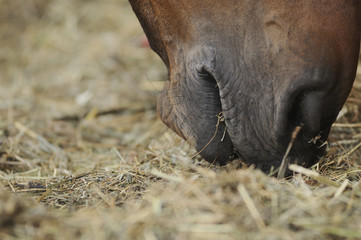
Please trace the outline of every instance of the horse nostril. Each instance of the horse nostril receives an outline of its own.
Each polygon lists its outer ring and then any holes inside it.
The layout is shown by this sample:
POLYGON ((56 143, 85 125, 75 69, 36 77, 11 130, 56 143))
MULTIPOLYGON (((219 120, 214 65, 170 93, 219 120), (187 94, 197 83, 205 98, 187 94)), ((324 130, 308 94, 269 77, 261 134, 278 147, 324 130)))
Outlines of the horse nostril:
POLYGON ((206 79, 211 77, 211 75, 205 68, 201 67, 202 68, 197 68, 196 71, 199 77, 206 79))
POLYGON ((320 92, 316 90, 304 90, 299 93, 294 100, 288 115, 288 129, 294 129, 297 125, 303 124, 304 126, 302 131, 304 136, 311 139, 319 134, 321 129, 322 105, 322 97, 320 92))
POLYGON ((288 115, 288 129, 291 129, 295 127, 300 124, 301 124, 302 118, 302 108, 304 96, 304 93, 302 92, 296 96, 293 103, 291 105, 288 115))

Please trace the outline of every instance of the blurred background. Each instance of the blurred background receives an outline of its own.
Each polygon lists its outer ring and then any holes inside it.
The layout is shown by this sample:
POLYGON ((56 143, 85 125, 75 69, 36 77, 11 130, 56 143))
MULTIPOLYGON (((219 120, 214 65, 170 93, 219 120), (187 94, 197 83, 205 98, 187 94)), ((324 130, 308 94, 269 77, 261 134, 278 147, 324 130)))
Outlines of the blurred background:
MULTIPOLYGON (((51 143, 64 149, 68 154, 89 151, 88 147, 98 147, 90 152, 96 160, 96 152, 115 146, 125 151, 140 145, 147 147, 152 140, 170 132, 156 117, 156 94, 162 89, 163 81, 167 79, 166 70, 159 57, 144 44, 146 38, 127 0, 108 0, 104 1, 86 0, 0 0, 0 128, 3 136, 16 136, 17 142, 10 143, 4 138, 2 142, 3 152, 11 152, 26 159, 38 158, 40 162, 48 162, 49 155, 35 148, 34 144, 22 142, 24 129, 35 133, 51 143)), ((75 171, 75 169, 63 164, 61 168, 75 171)), ((170 142, 176 137, 172 135, 170 142)), ((90 161, 97 162, 93 159, 85 160, 90 161)))
POLYGON ((150 108, 154 105, 154 96, 151 81, 165 80, 165 70, 158 57, 146 48, 141 48, 141 42, 144 37, 143 32, 129 5, 126 0, 114 0, 100 1, 78 0, 74 1, 38 0, 25 1, 19 0, 0 0, 0 61, 2 90, 7 89, 0 95, 3 99, 2 104, 9 105, 8 100, 13 98, 15 106, 21 104, 25 98, 29 108, 33 107, 33 111, 48 109, 48 114, 54 117, 78 113, 84 106, 104 109, 116 108, 127 103, 141 100, 148 104, 150 108), (70 109, 68 104, 73 105, 70 109))

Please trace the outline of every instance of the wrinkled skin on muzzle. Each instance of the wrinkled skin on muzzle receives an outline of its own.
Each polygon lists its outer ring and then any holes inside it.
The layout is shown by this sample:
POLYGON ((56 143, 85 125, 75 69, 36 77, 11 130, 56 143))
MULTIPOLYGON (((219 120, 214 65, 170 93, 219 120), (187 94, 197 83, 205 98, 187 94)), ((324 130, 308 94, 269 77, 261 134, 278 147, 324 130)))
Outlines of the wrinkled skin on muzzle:
POLYGON ((331 127, 348 96, 355 78, 360 44, 360 27, 361 1, 357 0, 306 0, 300 1, 278 0, 135 0, 129 0, 140 21, 152 48, 162 59, 169 69, 169 78, 159 98, 158 107, 159 115, 164 122, 179 135, 194 145, 204 159, 210 162, 226 163, 237 155, 249 164, 253 164, 265 171, 279 167, 291 138, 292 133, 297 126, 302 126, 289 155, 290 161, 306 166, 314 164, 324 152, 324 143, 327 139, 331 127))

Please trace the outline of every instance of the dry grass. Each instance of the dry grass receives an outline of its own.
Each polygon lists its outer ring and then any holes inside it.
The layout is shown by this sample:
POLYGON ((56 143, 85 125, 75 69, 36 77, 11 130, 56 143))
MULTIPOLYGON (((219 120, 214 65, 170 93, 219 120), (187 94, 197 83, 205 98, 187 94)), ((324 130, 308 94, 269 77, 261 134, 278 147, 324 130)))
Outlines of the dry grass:
POLYGON ((361 73, 348 101, 330 137, 328 155, 310 170, 293 167, 300 173, 287 180, 277 180, 251 168, 246 169, 237 161, 224 167, 211 166, 199 159, 191 160, 194 150, 164 127, 155 116, 156 96, 162 81, 167 77, 161 61, 148 49, 141 48, 142 31, 126 0, 91 1, 79 0, 0 0, 0 76, 1 80, 0 99, 0 188, 0 239, 345 239, 361 239, 361 150, 361 117, 359 111, 361 104, 361 73))

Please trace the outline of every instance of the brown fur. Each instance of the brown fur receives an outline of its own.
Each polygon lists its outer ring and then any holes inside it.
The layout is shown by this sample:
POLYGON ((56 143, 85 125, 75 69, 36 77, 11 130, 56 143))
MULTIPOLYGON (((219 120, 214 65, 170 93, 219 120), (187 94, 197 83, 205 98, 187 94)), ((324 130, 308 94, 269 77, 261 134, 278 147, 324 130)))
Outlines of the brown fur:
POLYGON ((359 50, 361 23, 361 0, 297 0, 293 1, 283 0, 129 0, 143 27, 152 48, 163 60, 169 70, 169 79, 159 99, 158 111, 163 121, 181 136, 194 144, 198 150, 205 148, 201 155, 209 161, 227 162, 232 156, 235 148, 238 154, 247 161, 267 170, 272 166, 278 167, 293 130, 299 123, 304 125, 291 153, 292 161, 310 165, 323 153, 318 149, 327 138, 330 128, 349 93, 355 77, 359 50), (218 112, 224 112, 225 124, 216 129, 218 112), (317 143, 310 144, 310 139, 321 135, 317 143))

